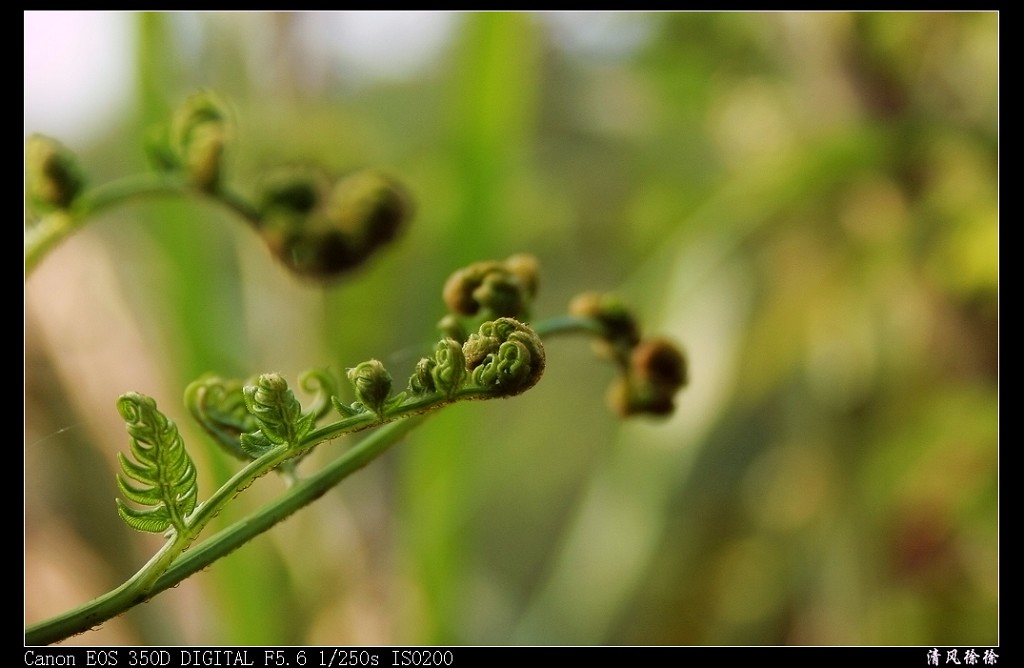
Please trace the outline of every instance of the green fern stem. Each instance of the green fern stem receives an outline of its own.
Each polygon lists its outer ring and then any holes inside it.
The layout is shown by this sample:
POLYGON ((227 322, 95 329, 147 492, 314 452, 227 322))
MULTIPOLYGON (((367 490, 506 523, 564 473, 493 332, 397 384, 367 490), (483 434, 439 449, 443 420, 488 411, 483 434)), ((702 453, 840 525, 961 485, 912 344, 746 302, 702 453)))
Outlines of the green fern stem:
POLYGON ((101 212, 136 198, 166 195, 200 195, 213 198, 254 226, 259 220, 259 213, 241 196, 223 187, 211 194, 196 189, 189 181, 186 175, 174 173, 150 172, 126 177, 88 189, 78 197, 70 208, 53 211, 26 228, 24 256, 26 277, 30 275, 48 253, 101 212))
MULTIPOLYGON (((46 645, 85 632, 172 587, 226 555, 317 499, 342 480, 366 465, 396 443, 419 423, 421 419, 409 419, 390 424, 366 438, 316 474, 291 487, 286 494, 248 517, 223 530, 182 556, 180 552, 191 538, 182 535, 169 542, 138 572, 118 588, 68 612, 28 627, 25 636, 25 645, 46 645)), ((229 499, 286 458, 285 448, 279 448, 253 463, 233 478, 196 512, 189 534, 197 534, 229 499)))
MULTIPOLYGON (((189 516, 183 531, 172 533, 169 541, 134 575, 122 585, 88 603, 26 628, 26 645, 50 644, 87 631, 170 588, 282 521, 376 458, 419 424, 430 413, 456 401, 494 398, 502 393, 470 382, 448 394, 439 391, 404 397, 400 402, 391 403, 381 416, 369 411, 350 416, 308 432, 299 443, 279 445, 243 468, 217 490, 189 516), (185 552, 208 524, 233 498, 256 481, 289 460, 303 455, 319 444, 343 435, 383 425, 319 472, 293 485, 276 500, 185 552)), ((603 330, 599 322, 589 318, 559 317, 538 323, 533 330, 548 337, 560 334, 584 332, 600 334, 603 330)))
POLYGON ((123 585, 91 602, 26 629, 26 645, 49 644, 86 631, 175 585, 273 526, 320 496, 347 476, 369 463, 420 422, 415 416, 430 412, 458 400, 487 398, 488 394, 477 388, 467 388, 448 398, 435 394, 407 401, 381 418, 371 413, 362 413, 312 431, 295 447, 286 444, 273 449, 238 472, 197 508, 190 517, 185 532, 175 534, 145 566, 123 585), (318 444, 346 434, 367 429, 386 422, 392 423, 366 438, 317 474, 291 487, 282 497, 255 514, 229 527, 181 556, 207 525, 235 496, 286 461, 303 454, 318 444))
POLYGON ((610 334, 608 328, 597 318, 583 316, 563 315, 548 318, 531 326, 536 334, 543 339, 558 335, 577 334, 588 334, 600 337, 606 337, 610 334))

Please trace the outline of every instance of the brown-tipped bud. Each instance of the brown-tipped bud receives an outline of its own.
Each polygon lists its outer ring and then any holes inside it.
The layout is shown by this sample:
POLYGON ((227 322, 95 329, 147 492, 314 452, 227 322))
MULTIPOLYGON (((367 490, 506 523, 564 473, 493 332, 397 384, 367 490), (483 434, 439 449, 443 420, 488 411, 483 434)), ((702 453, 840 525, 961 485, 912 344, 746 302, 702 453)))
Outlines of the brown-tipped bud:
POLYGON ((685 386, 688 381, 688 369, 686 357, 675 344, 665 338, 655 338, 642 341, 633 351, 630 362, 631 371, 639 380, 667 388, 673 392, 685 386))
POLYGON ((511 274, 504 270, 488 273, 472 293, 472 298, 474 302, 487 309, 491 314, 510 317, 519 316, 525 312, 527 304, 523 288, 511 274))
POLYGON ((462 315, 474 315, 480 310, 480 305, 474 297, 474 292, 488 273, 499 269, 500 263, 493 261, 475 263, 454 272, 445 283, 442 294, 445 304, 451 313, 462 315))
POLYGON ((397 181, 375 170, 363 170, 340 179, 330 193, 325 212, 333 228, 343 233, 357 251, 366 254, 378 247, 393 240, 412 214, 411 197, 397 181))
POLYGON ((587 292, 578 295, 571 300, 568 310, 570 314, 579 317, 592 318, 600 322, 605 331, 601 341, 596 341, 594 347, 595 353, 602 357, 615 360, 623 360, 628 352, 640 342, 640 328, 634 315, 613 295, 595 292, 587 292))
POLYGON ((609 390, 608 399, 612 408, 623 417, 639 414, 666 416, 674 411, 676 393, 688 383, 687 358, 675 344, 665 339, 657 338, 641 342, 632 352, 627 372, 615 380, 609 390))
POLYGON ((26 180, 30 201, 41 210, 63 209, 68 208, 84 187, 84 179, 74 154, 60 143, 48 137, 36 134, 29 137, 26 146, 26 180))
POLYGON ((475 315, 482 311, 488 316, 520 318, 526 317, 537 291, 538 271, 536 259, 528 255, 516 255, 503 262, 495 261, 477 262, 453 273, 444 286, 443 298, 447 307, 452 313, 462 315, 475 315))
POLYGON ((269 174, 262 180, 258 195, 259 220, 257 227, 271 251, 298 275, 328 281, 335 279, 365 262, 379 246, 393 238, 410 212, 409 200, 403 189, 393 180, 368 170, 342 179, 333 186, 323 174, 313 169, 301 167, 289 167, 269 174))

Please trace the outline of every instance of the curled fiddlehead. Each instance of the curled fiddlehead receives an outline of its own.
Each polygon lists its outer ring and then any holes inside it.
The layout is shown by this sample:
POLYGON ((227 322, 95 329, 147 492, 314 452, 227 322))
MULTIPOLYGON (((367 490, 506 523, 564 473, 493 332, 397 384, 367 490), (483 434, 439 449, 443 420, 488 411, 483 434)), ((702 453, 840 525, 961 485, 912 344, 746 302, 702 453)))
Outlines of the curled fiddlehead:
POLYGON ((290 269, 300 276, 330 280, 365 262, 377 249, 393 240, 412 215, 411 199, 403 187, 393 178, 376 170, 368 169, 355 172, 333 182, 319 171, 302 167, 280 169, 267 175, 260 185, 258 230, 272 253, 290 269))
MULTIPOLYGON (((478 332, 470 335, 464 344, 447 336, 438 342, 433 356, 421 358, 409 379, 407 391, 391 396, 392 377, 377 359, 364 362, 349 370, 347 375, 353 386, 357 401, 350 405, 332 397, 332 402, 342 417, 349 418, 370 414, 382 422, 435 409, 459 399, 484 399, 515 396, 527 390, 539 381, 545 367, 545 353, 540 339, 530 327, 512 318, 501 318, 481 324, 478 332)), ((374 424, 360 424, 359 429, 374 424)))
POLYGON ((185 393, 185 403, 193 417, 207 433, 227 452, 233 456, 242 460, 252 459, 241 447, 240 438, 242 434, 253 432, 259 429, 255 416, 246 407, 243 391, 245 383, 239 380, 228 380, 213 376, 206 376, 190 384, 185 393))
POLYGON ((302 374, 299 378, 300 387, 306 392, 315 395, 306 412, 313 416, 314 421, 321 419, 332 409, 331 398, 337 394, 337 384, 335 379, 327 370, 313 369, 302 374))
POLYGON ((577 295, 570 303, 569 312, 572 316, 591 320, 596 323, 599 334, 594 343, 594 349, 597 356, 613 361, 621 372, 608 389, 608 403, 614 411, 624 417, 643 414, 658 416, 672 415, 675 408, 675 395, 688 383, 688 363, 685 353, 678 345, 663 337, 643 338, 636 317, 615 296, 594 292, 577 295))
POLYGON ((420 359, 409 381, 409 389, 412 394, 419 396, 437 393, 447 399, 451 399, 462 385, 468 374, 466 367, 462 345, 452 338, 446 337, 437 343, 434 357, 425 357, 420 359))
POLYGON ((282 376, 276 373, 260 374, 255 384, 247 385, 242 389, 243 398, 247 409, 253 416, 259 428, 255 432, 242 434, 240 438, 240 445, 243 451, 252 458, 258 458, 276 446, 283 445, 294 447, 314 428, 315 415, 311 413, 303 413, 299 402, 282 376))
MULTIPOLYGON (((505 387, 518 386, 520 376, 529 377, 522 369, 544 362, 527 343, 530 338, 520 331, 507 342, 495 343, 508 327, 507 318, 527 318, 538 289, 538 262, 531 254, 516 254, 502 261, 493 260, 477 262, 453 272, 445 284, 442 295, 449 312, 437 325, 450 340, 465 342, 464 353, 473 384, 495 383, 505 387), (481 317, 485 319, 477 333, 467 334, 481 317)), ((642 414, 664 416, 674 412, 676 394, 688 381, 687 359, 682 349, 664 337, 645 339, 634 313, 613 295, 587 291, 570 301, 568 317, 550 331, 577 331, 596 335, 593 345, 596 355, 614 364, 620 371, 608 391, 608 401, 614 411, 624 417, 642 414)), ((434 379, 435 360, 424 358, 410 382, 410 390, 415 394, 439 388, 434 379)))
POLYGON ((501 318, 485 323, 462 344, 449 337, 441 340, 436 347, 434 357, 424 357, 418 363, 409 381, 409 392, 412 398, 435 396, 444 401, 462 398, 476 398, 480 399, 515 396, 527 390, 539 381, 545 366, 545 351, 539 336, 528 326, 512 318, 501 318))
POLYGON ((641 414, 664 416, 672 414, 675 408, 675 394, 688 383, 688 367, 686 357, 674 343, 663 338, 655 338, 641 341, 631 352, 626 370, 613 383, 609 391, 609 403, 622 416, 641 414))
POLYGON ((234 122, 227 105, 217 94, 207 89, 190 95, 176 111, 169 125, 156 129, 147 137, 146 150, 152 164, 160 171, 169 172, 179 171, 185 175, 192 186, 203 192, 213 194, 222 186, 224 154, 234 134, 234 122))
POLYGON ((390 403, 395 403, 389 401, 392 383, 392 377, 380 361, 374 359, 361 363, 355 367, 348 370, 347 376, 353 386, 356 397, 359 403, 352 406, 358 412, 363 406, 380 418, 385 417, 385 407, 390 403))
POLYGON ((157 533, 173 529, 180 533, 185 530, 187 520, 196 507, 198 491, 196 469, 184 446, 175 424, 158 410, 152 398, 136 393, 128 393, 119 398, 117 407, 124 420, 131 439, 130 449, 135 461, 122 454, 118 455, 121 471, 117 477, 118 488, 125 499, 139 505, 149 507, 141 509, 130 506, 121 499, 117 499, 118 512, 123 521, 136 530, 157 533))
MULTIPOLYGON (((203 548, 177 560, 223 506, 258 478, 275 469, 286 473, 318 444, 346 434, 425 413, 462 399, 477 400, 515 396, 533 387, 543 375, 547 357, 540 336, 572 331, 596 335, 599 355, 613 361, 621 370, 609 393, 614 408, 623 416, 642 414, 666 415, 674 411, 674 396, 688 381, 687 358, 680 348, 666 338, 643 338, 633 314, 613 298, 592 292, 573 301, 569 315, 539 323, 535 328, 513 317, 501 316, 479 323, 472 334, 468 325, 484 314, 509 310, 525 313, 536 293, 536 261, 527 256, 514 256, 503 262, 480 263, 452 277, 444 295, 453 311, 442 323, 443 336, 432 355, 418 360, 405 392, 392 396, 392 376, 378 360, 366 361, 347 371, 356 399, 350 406, 336 396, 334 379, 324 371, 312 371, 300 377, 302 388, 317 395, 305 412, 280 374, 263 374, 250 384, 207 377, 189 386, 185 403, 206 431, 233 454, 250 462, 198 506, 195 469, 172 422, 159 413, 153 400, 138 394, 124 395, 117 405, 132 435, 133 461, 122 455, 118 485, 125 499, 148 508, 138 509, 118 499, 118 512, 127 524, 142 531, 167 532, 174 537, 127 585, 111 593, 112 598, 29 629, 32 639, 48 642, 82 630, 168 588, 323 494, 325 490, 385 450, 418 421, 410 420, 384 428, 349 450, 325 471, 292 487, 285 497, 211 538, 203 548), (316 426, 333 405, 343 417, 330 425, 316 426)), ((317 205, 302 189, 283 190, 277 203, 298 209, 317 205)))
POLYGON ((89 188, 73 154, 55 140, 34 134, 26 144, 26 194, 31 214, 25 235, 26 276, 54 246, 101 210, 141 195, 166 194, 200 195, 226 206, 255 229, 275 257, 297 276, 331 282, 361 265, 397 237, 413 213, 412 197, 397 180, 375 169, 360 169, 335 180, 314 169, 286 167, 273 170, 262 179, 254 201, 232 189, 227 181, 226 156, 236 133, 234 118, 228 104, 212 91, 204 90, 189 96, 166 125, 154 128, 145 139, 146 152, 153 170, 89 188))
POLYGON ((594 352, 600 357, 624 364, 633 348, 639 344, 641 337, 640 326, 633 312, 614 295, 592 291, 579 294, 571 300, 568 310, 571 315, 595 319, 602 327, 602 334, 594 343, 594 352))
POLYGON ((517 254, 503 261, 485 261, 474 263, 453 273, 444 286, 443 297, 446 305, 451 313, 471 316, 481 313, 488 318, 505 317, 526 318, 538 287, 538 267, 536 259, 532 255, 517 254))
POLYGON ((466 369, 470 372, 473 385, 495 396, 506 397, 515 396, 534 386, 543 374, 546 362, 544 347, 539 337, 531 328, 512 318, 500 318, 482 324, 477 333, 471 334, 463 347, 466 369))

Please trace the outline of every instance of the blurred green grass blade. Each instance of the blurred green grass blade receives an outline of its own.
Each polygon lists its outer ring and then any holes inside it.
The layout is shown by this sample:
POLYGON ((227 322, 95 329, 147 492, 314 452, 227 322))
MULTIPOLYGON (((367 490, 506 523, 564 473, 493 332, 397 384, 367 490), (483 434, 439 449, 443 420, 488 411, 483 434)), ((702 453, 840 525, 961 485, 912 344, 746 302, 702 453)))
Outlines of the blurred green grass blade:
MULTIPOLYGON (((463 15, 452 58, 448 65, 449 115, 446 121, 452 153, 448 158, 457 177, 461 201, 450 227, 439 231, 442 241, 437 246, 453 269, 478 260, 507 255, 510 249, 498 247, 497 241, 507 236, 501 226, 517 224, 509 218, 509 184, 527 156, 533 136, 539 85, 538 28, 533 17, 525 13, 485 13, 463 15)), ((467 534, 467 518, 473 516, 474 494, 480 451, 486 444, 465 435, 475 433, 472 411, 455 410, 428 425, 429 441, 405 452, 403 488, 409 513, 405 520, 414 576, 420 581, 425 598, 422 643, 470 643, 460 618, 466 614, 467 574, 466 554, 473 537, 467 534)))

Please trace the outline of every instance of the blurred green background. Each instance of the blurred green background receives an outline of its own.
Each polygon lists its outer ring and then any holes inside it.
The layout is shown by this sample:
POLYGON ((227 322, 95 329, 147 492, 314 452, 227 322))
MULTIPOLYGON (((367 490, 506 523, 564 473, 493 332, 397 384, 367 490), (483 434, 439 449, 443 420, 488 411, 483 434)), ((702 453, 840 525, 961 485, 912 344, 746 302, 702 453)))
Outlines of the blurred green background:
MULTIPOLYGON (((672 419, 619 421, 606 407, 604 393, 614 374, 580 338, 551 341, 544 382, 515 400, 454 406, 433 417, 396 448, 303 512, 155 600, 70 642, 84 644, 444 644, 991 645, 998 644, 998 13, 909 13, 37 14, 26 14, 26 131, 55 135, 76 151, 94 184, 143 169, 143 135, 197 88, 213 88, 232 103, 239 124, 227 181, 249 193, 263 169, 285 163, 318 163, 337 173, 369 165, 399 176, 416 198, 417 217, 400 239, 342 282, 325 287, 291 277, 235 217, 206 201, 167 198, 138 201, 103 215, 49 256, 25 284, 25 616, 31 623, 102 594, 134 573, 161 542, 121 526, 114 509, 116 453, 128 447, 114 400, 129 389, 150 394, 180 426, 200 471, 200 499, 235 470, 190 421, 180 399, 185 385, 206 372, 239 377, 276 370, 292 381, 307 368, 343 369, 377 356, 401 379, 437 337, 441 286, 451 271, 473 261, 533 252, 543 271, 536 316, 561 314, 572 296, 586 290, 614 291, 635 307, 646 332, 672 337, 688 350, 692 378, 672 419), (112 20, 117 39, 71 40, 66 26, 112 20), (56 120, 91 113, 88 100, 108 109, 86 132, 56 120)), ((218 522, 224 525, 279 493, 283 483, 272 475, 249 490, 218 522)), ((349 443, 325 443, 302 467, 313 471, 349 443)))

